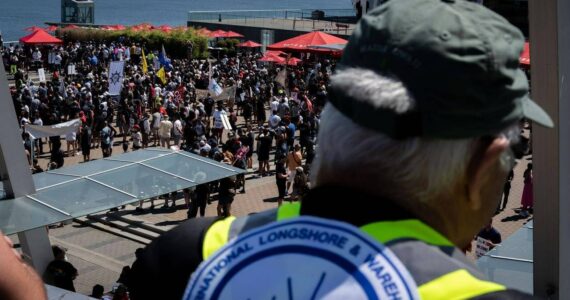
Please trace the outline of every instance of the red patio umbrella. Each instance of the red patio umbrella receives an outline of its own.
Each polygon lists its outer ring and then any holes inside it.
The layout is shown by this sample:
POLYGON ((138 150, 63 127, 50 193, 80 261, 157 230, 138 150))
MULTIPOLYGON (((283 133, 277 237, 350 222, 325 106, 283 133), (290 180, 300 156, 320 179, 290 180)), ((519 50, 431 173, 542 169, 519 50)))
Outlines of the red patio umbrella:
POLYGON ((265 52, 265 56, 278 56, 276 57, 286 56, 287 54, 285 52, 276 50, 269 50, 265 52))
POLYGON ((21 38, 19 41, 25 44, 31 45, 33 44, 37 45, 38 44, 61 44, 62 40, 50 35, 50 34, 43 30, 38 30, 26 36, 21 38))
POLYGON ((278 56, 268 55, 265 56, 257 60, 263 62, 272 62, 280 64, 284 64, 286 59, 278 56))
POLYGON ((233 31, 228 31, 227 33, 226 31, 226 36, 224 37, 229 38, 239 38, 244 37, 243 35, 233 31))
POLYGON ((345 44, 349 41, 323 32, 315 31, 305 34, 283 41, 273 44, 268 46, 267 49, 273 50, 292 51, 302 51, 309 52, 313 51, 320 52, 332 52, 327 50, 319 50, 309 49, 308 47, 312 46, 332 44, 345 44))
POLYGON ((196 30, 197 34, 204 36, 209 37, 212 31, 209 30, 205 28, 201 28, 196 30))
POLYGON ((210 38, 222 38, 226 37, 227 32, 222 30, 215 30, 217 31, 212 31, 209 35, 210 38))
POLYGON ((257 48, 262 46, 263 45, 250 40, 247 41, 242 43, 237 44, 236 46, 238 47, 253 48, 257 48))
POLYGON ((120 24, 117 24, 112 26, 115 30, 122 30, 126 29, 126 26, 120 24))
POLYGON ((25 28, 25 31, 36 32, 34 31, 43 30, 41 31, 45 30, 44 28, 36 26, 33 26, 25 28))
POLYGON ((63 28, 65 29, 76 29, 80 28, 79 26, 71 24, 72 25, 67 25, 67 26, 63 28))
POLYGON ((523 50, 519 58, 519 63, 522 65, 530 66, 530 47, 528 42, 525 42, 523 50))
POLYGON ((58 28, 57 26, 53 25, 49 26, 45 29, 48 31, 52 32, 57 30, 58 28))
POLYGON ((294 66, 298 65, 298 63, 302 62, 302 60, 298 58, 292 57, 293 58, 285 59, 285 60, 282 64, 288 63, 286 64, 290 66, 294 66))

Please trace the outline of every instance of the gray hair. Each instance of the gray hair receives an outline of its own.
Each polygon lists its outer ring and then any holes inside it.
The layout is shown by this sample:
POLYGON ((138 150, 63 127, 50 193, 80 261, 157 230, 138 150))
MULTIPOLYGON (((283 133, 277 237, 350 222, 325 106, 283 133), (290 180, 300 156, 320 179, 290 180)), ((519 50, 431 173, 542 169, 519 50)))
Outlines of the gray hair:
MULTIPOLYGON (((441 195, 452 192, 456 185, 464 180, 468 164, 480 142, 480 138, 456 139, 410 138, 402 140, 395 140, 379 132, 358 125, 336 109, 333 105, 327 104, 322 114, 318 138, 316 157, 312 167, 311 175, 314 186, 333 185, 343 185, 378 195, 397 201, 418 201, 427 202, 441 195)), ((389 108, 399 113, 404 113, 414 108, 416 102, 401 81, 365 69, 344 69, 331 77, 331 87, 362 101, 366 101, 378 108, 382 107, 389 108)))

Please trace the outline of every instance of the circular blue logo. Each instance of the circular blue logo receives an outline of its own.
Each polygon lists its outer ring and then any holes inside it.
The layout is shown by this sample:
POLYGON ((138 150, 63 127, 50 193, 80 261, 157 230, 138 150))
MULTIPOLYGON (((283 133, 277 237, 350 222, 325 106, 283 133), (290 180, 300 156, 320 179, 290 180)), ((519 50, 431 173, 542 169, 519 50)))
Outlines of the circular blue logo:
POLYGON ((248 232, 231 241, 200 266, 192 276, 186 290, 184 299, 372 299, 419 299, 416 285, 408 271, 398 259, 387 247, 373 240, 357 228, 351 225, 331 220, 304 216, 295 219, 273 223, 248 232))

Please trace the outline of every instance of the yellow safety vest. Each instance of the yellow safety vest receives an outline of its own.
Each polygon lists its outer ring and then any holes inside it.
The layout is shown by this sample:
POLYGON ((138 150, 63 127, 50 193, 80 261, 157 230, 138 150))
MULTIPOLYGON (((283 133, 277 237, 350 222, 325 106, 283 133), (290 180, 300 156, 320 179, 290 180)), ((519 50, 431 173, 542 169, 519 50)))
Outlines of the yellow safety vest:
MULTIPOLYGON (((379 242, 389 247, 408 269, 418 284, 418 293, 422 299, 467 299, 507 289, 502 285, 484 280, 481 275, 474 275, 478 272, 467 265, 461 266, 461 263, 451 263, 455 258, 443 255, 438 249, 445 249, 449 252, 454 251, 456 255, 460 251, 445 237, 419 220, 413 219, 377 222, 364 225, 360 229, 379 242), (426 248, 410 255, 409 251, 410 247, 397 241, 416 242, 412 247, 422 246, 426 248), (421 256, 433 254, 429 257, 425 257, 433 267, 428 270, 424 268, 415 268, 418 264, 422 265, 427 262, 421 256), (441 267, 443 270, 433 270, 441 267)), ((284 204, 276 210, 240 218, 231 217, 218 221, 211 226, 206 233, 203 244, 203 255, 204 261, 229 241, 244 231, 265 225, 271 222, 284 220, 300 216, 300 203, 284 204)))

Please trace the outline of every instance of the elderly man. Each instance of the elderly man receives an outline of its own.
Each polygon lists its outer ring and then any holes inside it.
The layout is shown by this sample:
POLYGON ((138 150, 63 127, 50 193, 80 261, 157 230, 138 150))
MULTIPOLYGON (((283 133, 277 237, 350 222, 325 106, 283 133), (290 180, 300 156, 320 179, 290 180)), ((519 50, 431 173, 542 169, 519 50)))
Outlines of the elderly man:
POLYGON ((523 299, 531 297, 487 280, 460 251, 491 218, 499 201, 504 180, 515 162, 516 153, 510 149, 519 135, 518 123, 523 117, 545 126, 553 125, 547 114, 528 98, 527 78, 517 65, 524 41, 520 32, 501 17, 480 5, 460 0, 392 0, 380 6, 361 19, 345 50, 329 89, 329 102, 322 113, 316 158, 311 169, 311 189, 301 203, 284 205, 274 210, 243 217, 188 222, 167 233, 147 247, 133 267, 136 284, 130 285, 133 299, 184 295, 184 299, 315 299, 319 298, 344 299, 523 299), (153 286, 163 286, 170 283, 167 296, 164 289, 153 291, 153 286))

